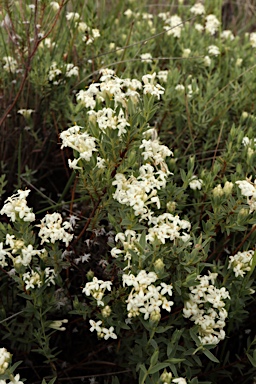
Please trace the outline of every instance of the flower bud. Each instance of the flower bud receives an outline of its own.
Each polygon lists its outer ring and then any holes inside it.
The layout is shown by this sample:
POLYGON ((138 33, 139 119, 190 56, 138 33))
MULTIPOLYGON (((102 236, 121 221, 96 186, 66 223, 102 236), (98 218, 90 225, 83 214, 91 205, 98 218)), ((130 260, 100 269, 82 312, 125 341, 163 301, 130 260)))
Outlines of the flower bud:
POLYGON ((101 311, 103 317, 105 318, 109 317, 111 313, 111 310, 110 305, 109 307, 108 305, 104 307, 101 311))
POLYGON ((173 201, 169 201, 166 205, 167 209, 170 213, 173 213, 175 211, 177 203, 173 201))
POLYGON ((172 375, 172 374, 170 371, 169 374, 166 370, 166 368, 162 374, 161 373, 160 379, 163 383, 167 383, 167 384, 171 383, 172 375))
POLYGON ((150 320, 153 322, 157 323, 161 318, 161 313, 156 311, 152 311, 150 315, 150 320))
POLYGON ((224 193, 222 188, 220 183, 219 185, 218 183, 218 186, 214 188, 212 192, 214 197, 219 197, 223 196, 224 193))
POLYGON ((224 187, 223 186, 223 191, 225 195, 230 195, 232 193, 232 189, 234 184, 232 182, 226 181, 224 187))
POLYGON ((91 270, 89 270, 86 275, 86 276, 88 280, 88 281, 92 281, 92 280, 94 276, 94 272, 91 270))
POLYGON ((164 270, 165 265, 162 260, 163 259, 158 258, 154 263, 154 267, 155 271, 157 274, 163 272, 164 270))

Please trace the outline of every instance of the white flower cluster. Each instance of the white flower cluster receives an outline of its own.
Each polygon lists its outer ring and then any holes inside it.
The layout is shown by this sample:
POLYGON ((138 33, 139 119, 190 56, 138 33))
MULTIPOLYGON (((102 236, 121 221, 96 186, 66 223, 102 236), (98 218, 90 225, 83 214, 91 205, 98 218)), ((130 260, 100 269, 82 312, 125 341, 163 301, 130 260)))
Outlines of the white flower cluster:
POLYGON ((79 68, 73 64, 69 63, 65 64, 63 68, 61 69, 57 67, 57 63, 54 61, 51 65, 49 69, 48 78, 54 85, 58 85, 61 83, 65 83, 65 82, 64 78, 60 75, 62 75, 67 78, 69 78, 73 76, 78 76, 79 72, 79 68))
POLYGON ((185 302, 183 310, 183 316, 189 319, 199 326, 199 338, 202 344, 217 344, 226 337, 224 329, 225 325, 225 319, 227 318, 228 314, 225 308, 225 304, 224 300, 230 299, 229 293, 224 286, 219 289, 214 286, 214 284, 218 274, 208 272, 208 276, 198 276, 199 285, 190 287, 189 300, 185 302))
POLYGON ((99 338, 103 338, 106 340, 108 340, 110 338, 117 339, 117 335, 114 332, 114 327, 112 326, 109 328, 101 327, 102 321, 100 320, 96 322, 93 320, 89 320, 89 322, 91 326, 90 330, 91 332, 96 331, 99 338))
POLYGON ((106 281, 100 280, 96 277, 93 277, 93 279, 91 282, 87 282, 85 286, 82 291, 82 292, 86 294, 86 296, 92 296, 96 301, 97 299, 97 306, 104 306, 104 302, 102 300, 106 289, 111 292, 111 288, 112 282, 110 281, 106 281))
POLYGON ((102 69, 100 72, 101 76, 100 79, 100 83, 92 83, 86 91, 82 90, 79 91, 76 96, 77 97, 77 101, 82 103, 87 108, 95 109, 97 99, 100 103, 108 97, 114 100, 115 107, 119 102, 125 107, 129 98, 129 97, 133 95, 133 100, 136 104, 139 98, 139 94, 136 89, 142 89, 142 83, 134 79, 121 79, 115 75, 114 71, 109 69, 102 69))
POLYGON ((122 255, 123 256, 125 261, 128 260, 128 266, 124 269, 130 268, 130 264, 132 256, 130 251, 138 252, 137 245, 135 244, 139 242, 141 235, 136 233, 136 231, 132 230, 126 230, 124 233, 120 232, 115 237, 115 242, 120 241, 122 244, 122 248, 124 249, 120 249, 116 247, 112 248, 111 253, 112 257, 116 258, 122 255))
POLYGON ((6 63, 3 65, 3 69, 8 72, 13 73, 15 73, 17 69, 18 65, 17 61, 12 57, 10 56, 4 56, 3 59, 3 61, 6 63))
POLYGON ((11 354, 5 349, 7 348, 0 348, 0 375, 4 374, 9 365, 9 364, 11 360, 11 354))
POLYGON ((256 179, 253 184, 250 179, 247 178, 246 180, 238 181, 236 181, 236 183, 239 187, 243 196, 247 197, 247 203, 249 204, 250 208, 249 214, 255 211, 256 209, 256 179))
POLYGON ((149 53, 145 53, 140 55, 141 61, 147 63, 151 63, 152 61, 152 55, 149 53))
POLYGON ((202 179, 198 179, 196 175, 193 175, 190 180, 189 183, 189 187, 193 190, 197 190, 195 189, 201 190, 203 182, 202 179))
POLYGON ((154 167, 149 164, 140 166, 139 171, 139 177, 130 176, 127 180, 124 174, 118 173, 115 176, 115 180, 112 184, 117 187, 113 196, 118 202, 132 207, 136 216, 141 216, 141 220, 151 218, 153 213, 148 206, 155 203, 158 209, 160 206, 160 201, 156 191, 166 186, 166 179, 170 173, 167 169, 164 173, 162 170, 155 171, 154 167))
POLYGON ((250 43, 253 48, 256 48, 256 32, 251 32, 253 33, 250 33, 249 37, 250 43))
POLYGON ((234 272, 236 277, 240 276, 242 277, 244 276, 246 272, 250 271, 251 269, 253 258, 255 251, 251 250, 248 251, 240 252, 239 252, 233 256, 229 256, 229 262, 228 269, 232 268, 233 272, 234 272))
MULTIPOLYGON (((93 43, 95 39, 99 38, 101 36, 100 33, 99 29, 95 28, 88 28, 87 26, 86 32, 87 32, 85 36, 83 36, 82 40, 87 44, 85 45, 89 45, 93 43)), ((83 25, 86 23, 80 22, 78 25, 78 30, 83 31, 84 31, 85 26, 83 25)))
POLYGON ((156 74, 155 72, 151 75, 144 75, 142 78, 143 84, 144 82, 143 89, 143 93, 145 94, 149 94, 155 96, 159 99, 162 94, 164 94, 164 88, 160 85, 156 83, 155 82, 156 74))
POLYGON ((155 322, 160 320, 161 316, 161 307, 171 313, 171 307, 174 303, 165 297, 167 293, 171 298, 172 294, 172 284, 167 284, 162 282, 160 285, 156 286, 153 284, 158 278, 157 274, 153 272, 148 273, 144 270, 141 270, 137 276, 130 274, 123 274, 123 286, 131 286, 133 287, 126 301, 127 303, 128 318, 136 317, 143 313, 145 321, 149 319, 155 322))
POLYGON ((244 138, 243 136, 242 143, 245 147, 248 146, 254 146, 255 148, 256 144, 256 138, 252 139, 249 139, 246 135, 244 138))
POLYGON ((24 384, 24 382, 20 380, 20 374, 16 374, 15 376, 11 375, 10 377, 10 381, 7 382, 5 379, 1 379, 0 382, 0 384, 24 384))
POLYGON ((175 37, 180 38, 182 29, 183 29, 183 23, 181 18, 177 15, 173 15, 165 20, 165 23, 164 30, 166 30, 167 35, 172 35, 175 37))
POLYGON ((65 221, 63 222, 61 215, 58 213, 54 213, 52 214, 46 214, 44 218, 41 220, 41 224, 37 225, 40 229, 38 235, 41 239, 41 244, 47 242, 55 243, 56 241, 60 241, 64 242, 67 247, 74 236, 65 230, 72 230, 72 226, 69 222, 65 221))
MULTIPOLYGON (((11 361, 12 356, 10 352, 8 352, 6 348, 0 348, 0 375, 3 375, 8 372, 6 372, 8 368, 11 361)), ((20 375, 18 374, 17 373, 14 377, 10 370, 10 372, 8 374, 10 382, 9 380, 8 382, 4 379, 0 379, 0 384, 25 384, 20 379, 20 375)))
POLYGON ((190 8, 190 12, 195 15, 204 15, 205 13, 205 8, 203 4, 201 3, 196 3, 195 5, 190 8))
POLYGON ((71 168, 78 169, 77 164, 81 158, 86 161, 90 160, 94 151, 97 151, 96 147, 95 138, 90 136, 88 133, 84 132, 82 127, 76 125, 60 133, 60 137, 63 143, 61 149, 65 147, 69 147, 73 149, 79 153, 79 158, 75 159, 72 162, 69 158, 69 165, 71 168))
POLYGON ((44 248, 40 250, 34 249, 32 244, 25 245, 23 239, 16 239, 14 235, 7 234, 5 244, 10 246, 9 248, 4 250, 3 247, 3 243, 0 243, 0 263, 2 263, 2 266, 6 266, 5 258, 6 254, 12 260, 14 267, 19 269, 22 265, 26 267, 29 266, 34 256, 39 256, 46 252, 44 248), (19 254, 15 257, 16 252, 19 254), (11 250, 11 253, 7 252, 11 250))
POLYGON ((167 372, 166 370, 166 368, 162 374, 161 373, 160 379, 163 384, 168 384, 172 383, 181 384, 187 384, 187 380, 181 377, 176 378, 172 378, 172 374, 171 372, 167 372))
POLYGON ((18 217, 24 221, 31 222, 35 220, 35 216, 31 209, 27 205, 27 201, 26 199, 30 192, 30 190, 22 191, 23 190, 18 190, 18 192, 10 197, 7 198, 5 202, 3 207, 0 212, 1 215, 5 214, 9 217, 12 222, 16 221, 18 217))
POLYGON ((154 224, 154 226, 148 229, 148 235, 145 236, 147 240, 152 243, 156 239, 164 244, 167 239, 173 241, 178 238, 185 242, 190 239, 190 235, 185 232, 180 233, 181 230, 185 230, 190 231, 191 225, 188 221, 180 219, 178 215, 175 216, 170 213, 165 213, 157 217, 152 217, 150 221, 151 224, 154 224))
POLYGON ((211 14, 209 15, 207 15, 206 18, 205 28, 206 32, 210 34, 210 35, 214 35, 218 30, 220 25, 220 22, 215 15, 211 14))
POLYGON ((43 271, 39 269, 38 267, 36 271, 31 270, 23 274, 22 278, 25 283, 25 286, 26 290, 33 289, 37 287, 41 287, 44 282, 47 286, 51 285, 55 285, 55 280, 56 274, 54 270, 48 267, 43 271))
POLYGON ((220 37, 225 40, 232 40, 230 41, 234 40, 235 37, 234 36, 231 30, 223 30, 225 31, 221 32, 220 37))
POLYGON ((141 149, 145 149, 142 153, 145 162, 148 158, 155 166, 161 164, 165 163, 165 158, 173 155, 172 151, 166 146, 160 144, 158 139, 151 140, 151 139, 147 140, 143 139, 141 144, 140 147, 141 149))
POLYGON ((210 45, 208 48, 208 53, 213 56, 217 56, 220 55, 220 52, 219 48, 215 45, 210 45))
POLYGON ((109 108, 104 108, 97 111, 97 112, 93 110, 89 111, 90 119, 91 121, 94 120, 96 121, 101 131, 105 133, 107 128, 115 130, 117 129, 118 131, 118 136, 120 136, 128 131, 124 128, 131 125, 128 122, 125 118, 124 112, 122 108, 119 111, 117 116, 116 113, 113 109, 109 108))

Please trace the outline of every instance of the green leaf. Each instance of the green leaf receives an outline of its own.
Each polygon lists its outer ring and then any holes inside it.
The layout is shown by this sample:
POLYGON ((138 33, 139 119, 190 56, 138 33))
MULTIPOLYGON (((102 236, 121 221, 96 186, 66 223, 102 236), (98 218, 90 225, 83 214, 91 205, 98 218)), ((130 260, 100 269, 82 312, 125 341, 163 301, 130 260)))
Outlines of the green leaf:
POLYGON ((179 358, 169 358, 167 361, 170 363, 177 364, 186 360, 187 359, 179 358))
POLYGON ((253 357, 248 353, 246 353, 247 356, 249 360, 252 365, 252 366, 256 368, 256 356, 253 356, 253 357))
POLYGON ((156 349, 152 356, 151 357, 150 362, 150 366, 153 366, 151 367, 155 366, 156 362, 157 364, 159 353, 159 349, 156 349))
POLYGON ((205 349, 201 351, 206 355, 204 356, 206 356, 212 361, 218 363, 219 363, 219 360, 207 349, 205 349))
POLYGON ((152 367, 150 367, 148 373, 151 374, 155 373, 169 366, 169 363, 165 362, 166 363, 159 363, 155 365, 152 367))

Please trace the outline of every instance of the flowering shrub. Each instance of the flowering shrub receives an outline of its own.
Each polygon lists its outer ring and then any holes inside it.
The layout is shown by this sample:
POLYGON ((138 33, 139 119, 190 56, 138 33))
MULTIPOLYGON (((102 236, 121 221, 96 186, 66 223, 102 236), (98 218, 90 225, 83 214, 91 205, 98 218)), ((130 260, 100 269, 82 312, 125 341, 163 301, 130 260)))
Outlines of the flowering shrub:
POLYGON ((23 373, 29 382, 47 383, 74 382, 140 384, 160 383, 196 384, 238 382, 253 383, 256 377, 255 298, 256 233, 255 228, 255 118, 254 114, 255 32, 228 28, 237 24, 224 21, 226 2, 179 1, 172 7, 118 1, 113 10, 92 1, 85 2, 60 0, 51 2, 6 2, 0 14, 1 23, 2 77, 0 92, 3 102, 0 119, 2 160, 0 166, 1 221, 0 226, 0 328, 2 344, 0 350, 0 382, 21 384, 23 373))

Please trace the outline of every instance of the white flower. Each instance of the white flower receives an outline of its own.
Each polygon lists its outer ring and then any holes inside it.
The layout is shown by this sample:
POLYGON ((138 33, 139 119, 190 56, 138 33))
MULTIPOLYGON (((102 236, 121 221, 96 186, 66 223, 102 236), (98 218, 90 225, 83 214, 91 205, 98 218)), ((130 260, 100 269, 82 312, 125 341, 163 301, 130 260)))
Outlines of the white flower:
POLYGON ((97 332, 97 333, 101 332, 102 327, 101 329, 100 325, 102 324, 102 320, 101 322, 100 320, 96 322, 93 320, 89 320, 89 322, 91 326, 90 330, 92 333, 95 329, 97 332))
POLYGON ((27 272, 23 274, 22 278, 25 283, 25 286, 26 290, 33 289, 35 288, 35 286, 39 287, 43 284, 42 283, 41 277, 39 273, 32 270, 31 272, 27 272))
POLYGON ((10 361, 11 361, 11 357, 12 355, 8 352, 6 348, 0 348, 0 375, 4 374, 9 365, 10 361))
POLYGON ((208 275, 198 276, 199 285, 193 286, 188 289, 190 289, 189 300, 185 302, 183 310, 183 316, 186 318, 190 318, 194 323, 198 325, 199 338, 202 344, 217 344, 225 338, 225 332, 223 329, 225 326, 225 319, 227 318, 228 314, 225 308, 225 300, 230 298, 229 292, 223 287, 219 289, 213 285, 216 279, 217 275, 216 273, 210 273, 208 270, 208 275))
POLYGON ((16 112, 24 116, 24 118, 28 119, 34 111, 35 110, 29 109, 21 109, 16 112))
POLYGON ((8 384, 24 384, 24 382, 20 380, 20 375, 18 374, 16 374, 11 380, 8 384))
POLYGON ((147 140, 143 139, 140 148, 145 149, 142 153, 143 157, 144 155, 144 160, 150 159, 153 160, 154 165, 158 165, 164 162, 165 158, 173 155, 172 151, 166 146, 159 143, 158 139, 154 140, 147 140))
POLYGON ((204 58, 204 64, 207 68, 208 67, 211 65, 211 60, 209 56, 207 54, 204 58))
POLYGON ((28 195, 30 192, 30 190, 22 191, 23 190, 18 190, 18 192, 10 197, 6 199, 5 203, 3 207, 0 212, 1 215, 5 214, 9 217, 12 222, 16 221, 17 217, 25 221, 31 222, 35 220, 35 215, 31 212, 31 208, 28 207, 26 199, 28 195))
POLYGON ((226 40, 232 40, 230 41, 234 40, 234 36, 231 30, 225 30, 220 34, 221 38, 222 38, 226 40))
POLYGON ((207 16, 206 17, 205 31, 212 35, 213 35, 217 32, 220 25, 220 23, 218 19, 217 19, 215 15, 211 14, 207 16))
POLYGON ((53 321, 47 326, 50 328, 61 331, 65 331, 67 329, 61 325, 65 324, 63 323, 68 323, 68 320, 66 319, 62 319, 64 320, 59 320, 53 321))
POLYGON ((216 56, 220 55, 220 51, 218 47, 214 45, 210 45, 208 48, 208 53, 211 55, 216 56))
POLYGON ((172 379, 173 384, 174 383, 181 384, 187 384, 187 383, 186 379, 179 377, 181 378, 172 379))
POLYGON ((51 6, 53 10, 58 11, 60 7, 58 2, 54 1, 53 0, 50 4, 50 6, 51 6))
POLYGON ((203 25, 199 24, 200 23, 195 23, 194 27, 195 29, 196 30, 201 33, 204 29, 203 25))
POLYGON ((0 266, 3 268, 9 264, 6 261, 6 256, 11 257, 11 254, 5 250, 3 248, 3 242, 0 242, 0 266))
POLYGON ((156 74, 155 72, 151 75, 144 75, 142 78, 143 84, 144 82, 143 89, 143 93, 146 94, 150 94, 155 96, 159 99, 162 94, 164 94, 164 88, 158 84, 154 84, 155 76, 156 78, 156 74))
POLYGON ((105 328, 102 328, 102 332, 104 333, 104 339, 107 340, 110 338, 117 339, 117 335, 112 331, 114 331, 114 327, 112 325, 109 329, 105 328))
POLYGON ((236 277, 240 276, 243 277, 246 273, 247 272, 251 270, 251 267, 255 251, 251 250, 248 251, 240 252, 239 252, 235 255, 229 257, 229 262, 228 269, 232 268, 234 273, 236 277))
POLYGON ((79 20, 80 16, 78 13, 74 12, 69 12, 67 13, 66 14, 66 18, 69 22, 70 20, 75 21, 79 20))
POLYGON ((54 243, 57 241, 61 241, 65 243, 67 247, 74 235, 69 233, 65 230, 71 230, 72 228, 71 224, 68 221, 62 222, 62 218, 60 214, 58 213, 54 213, 52 214, 46 214, 44 218, 41 220, 41 224, 37 225, 40 229, 38 236, 42 239, 41 242, 42 245, 45 242, 49 242, 54 243))
POLYGON ((4 55, 3 60, 5 63, 3 67, 3 69, 7 71, 7 72, 14 73, 16 72, 18 65, 17 61, 12 57, 10 56, 5 56, 4 55))
POLYGON ((248 196, 246 197, 253 196, 255 199, 256 197, 256 186, 254 181, 254 185, 248 178, 247 180, 237 181, 235 182, 239 187, 243 196, 248 196))
POLYGON ((249 37, 250 43, 253 48, 256 48, 256 32, 251 32, 253 33, 250 33, 249 37))
POLYGON ((175 88, 175 90, 179 92, 179 93, 183 93, 185 90, 185 89, 184 85, 180 84, 178 84, 175 88))
POLYGON ((175 37, 180 38, 182 29, 183 29, 183 23, 181 18, 177 15, 174 15, 169 18, 165 20, 166 26, 165 24, 164 28, 167 32, 167 35, 172 35, 175 37))
POLYGON ((79 68, 73 64, 72 63, 68 63, 67 65, 66 63, 66 69, 65 76, 67 77, 78 76, 79 74, 79 68))
POLYGON ((194 190, 198 189, 201 190, 203 182, 202 180, 197 178, 198 177, 194 175, 194 177, 193 175, 189 183, 190 188, 194 190))
POLYGON ((203 4, 201 3, 196 3, 195 5, 190 8, 190 12, 195 15, 201 15, 205 14, 205 8, 203 4))
POLYGON ((151 63, 152 61, 152 55, 149 53, 143 53, 145 54, 141 54, 140 57, 142 62, 151 63))
POLYGON ((166 83, 167 81, 169 71, 167 70, 161 70, 163 71, 159 71, 157 75, 158 79, 166 83))
MULTIPOLYGON (((61 150, 65 147, 70 147, 78 152, 80 156, 77 160, 77 162, 80 158, 86 160, 84 161, 89 161, 94 151, 97 151, 96 146, 96 142, 95 144, 96 139, 85 132, 82 132, 83 128, 84 127, 77 126, 73 126, 65 131, 61 132, 60 137, 61 138, 63 143, 62 142, 61 150)), ((76 164, 73 165, 76 166, 76 164)))

